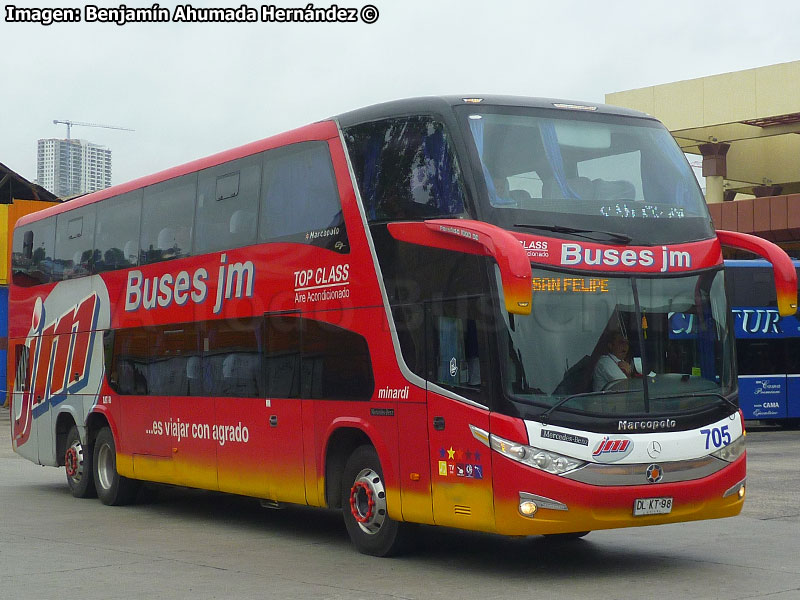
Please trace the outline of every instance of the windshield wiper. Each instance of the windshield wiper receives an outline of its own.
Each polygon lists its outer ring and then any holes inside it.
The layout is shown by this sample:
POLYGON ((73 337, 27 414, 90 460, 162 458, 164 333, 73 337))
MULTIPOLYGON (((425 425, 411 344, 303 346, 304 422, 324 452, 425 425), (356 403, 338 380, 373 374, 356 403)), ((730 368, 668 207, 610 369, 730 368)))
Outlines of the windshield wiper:
POLYGON ((632 390, 611 390, 607 391, 603 390, 604 391, 598 391, 579 393, 564 397, 564 398, 555 404, 539 416, 543 423, 547 421, 549 415, 566 403, 574 399, 589 396, 597 396, 616 395, 630 392, 632 390))
MULTIPOLYGON (((574 394, 565 397, 544 412, 539 417, 543 423, 547 422, 549 415, 571 400, 578 398, 590 396, 597 396, 616 395, 630 392, 632 390, 615 390, 611 391, 597 391, 574 394)), ((710 392, 700 392, 668 395, 662 396, 650 397, 651 401, 655 399, 659 400, 663 400, 687 398, 694 398, 706 396, 713 396, 718 398, 738 411, 739 406, 734 402, 720 393, 708 391, 710 392)))
POLYGON ((650 400, 665 400, 687 398, 696 398, 706 396, 713 396, 718 398, 737 410, 740 408, 736 403, 725 396, 717 392, 707 391, 709 392, 695 392, 687 394, 685 393, 660 396, 650 396, 650 400))
POLYGON ((514 227, 526 228, 543 230, 558 233, 566 233, 594 241, 612 241, 621 244, 629 244, 633 239, 629 236, 622 233, 599 230, 583 229, 565 226, 553 225, 525 224, 514 224, 514 227), (605 236, 605 239, 598 238, 598 236, 605 236))

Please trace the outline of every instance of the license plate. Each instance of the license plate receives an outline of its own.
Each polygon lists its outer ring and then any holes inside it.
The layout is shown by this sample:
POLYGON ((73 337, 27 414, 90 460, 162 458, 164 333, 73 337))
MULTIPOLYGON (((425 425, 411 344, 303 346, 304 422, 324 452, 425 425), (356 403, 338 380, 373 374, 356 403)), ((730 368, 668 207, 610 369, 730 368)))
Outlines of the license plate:
POLYGON ((633 516, 639 516, 659 514, 669 514, 671 511, 673 502, 673 498, 669 497, 660 497, 656 498, 641 498, 635 500, 633 512, 633 516))

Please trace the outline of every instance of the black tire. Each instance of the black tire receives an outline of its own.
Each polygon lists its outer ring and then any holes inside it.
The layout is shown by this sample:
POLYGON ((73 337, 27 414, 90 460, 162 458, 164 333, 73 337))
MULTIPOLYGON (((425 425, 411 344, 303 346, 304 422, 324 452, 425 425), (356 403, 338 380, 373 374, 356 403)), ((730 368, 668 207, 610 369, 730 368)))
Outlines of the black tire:
POLYGON ((356 449, 347 461, 343 474, 342 497, 342 508, 345 524, 349 535, 357 550, 364 554, 381 557, 396 555, 405 549, 408 533, 405 525, 391 519, 388 515, 382 469, 376 452, 372 446, 365 445, 356 449))
POLYGON ((116 469, 116 453, 115 444, 111 430, 105 426, 98 434, 94 444, 94 454, 93 458, 95 487, 99 498, 103 504, 117 506, 131 503, 136 497, 139 487, 139 482, 119 475, 116 469))
POLYGON ((545 537, 554 541, 565 541, 576 540, 584 537, 590 533, 590 531, 583 531, 581 532, 575 532, 556 534, 546 534, 545 537))
POLYGON ((67 482, 73 496, 77 498, 92 498, 96 497, 92 466, 93 462, 92 446, 84 446, 81 441, 77 427, 73 425, 67 435, 66 446, 64 460, 67 482))

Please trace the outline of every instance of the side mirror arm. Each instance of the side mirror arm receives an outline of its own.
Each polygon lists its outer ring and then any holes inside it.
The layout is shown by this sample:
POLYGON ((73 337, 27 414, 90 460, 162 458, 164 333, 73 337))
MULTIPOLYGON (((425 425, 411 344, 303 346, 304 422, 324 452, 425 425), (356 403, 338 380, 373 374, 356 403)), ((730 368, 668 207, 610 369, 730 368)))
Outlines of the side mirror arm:
POLYGON ((772 264, 774 276, 779 315, 784 316, 791 316, 797 312, 797 273, 790 257, 778 245, 759 237, 739 232, 717 230, 717 237, 722 245, 744 250, 754 253, 764 258, 772 264))
POLYGON ((510 313, 524 315, 530 314, 532 297, 531 278, 531 263, 520 241, 508 231, 494 225, 478 221, 458 219, 436 219, 420 222, 400 222, 388 224, 389 233, 397 240, 424 246, 483 256, 490 256, 497 262, 500 272, 506 308, 510 313))

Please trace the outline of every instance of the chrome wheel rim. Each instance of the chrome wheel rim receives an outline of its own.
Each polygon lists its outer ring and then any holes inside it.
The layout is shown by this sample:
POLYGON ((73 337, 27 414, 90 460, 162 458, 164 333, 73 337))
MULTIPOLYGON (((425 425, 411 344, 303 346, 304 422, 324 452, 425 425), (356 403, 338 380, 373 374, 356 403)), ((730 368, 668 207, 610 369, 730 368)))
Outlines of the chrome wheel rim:
POLYGON ((374 535, 378 533, 386 520, 387 516, 385 488, 380 477, 376 471, 368 468, 361 471, 356 478, 350 492, 350 503, 351 513, 359 527, 365 534, 374 535))
POLYGON ((76 484, 80 482, 83 476, 84 464, 84 460, 83 447, 79 440, 75 440, 67 450, 65 456, 65 466, 68 477, 76 484))

